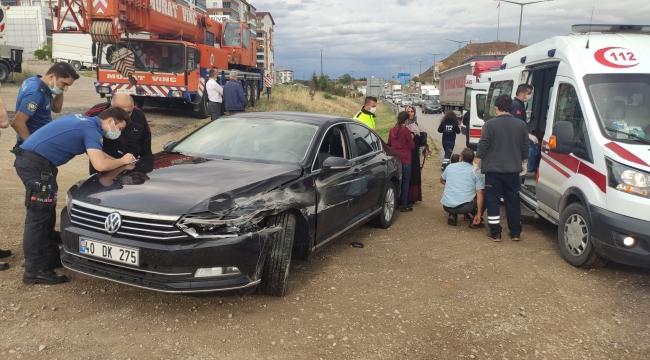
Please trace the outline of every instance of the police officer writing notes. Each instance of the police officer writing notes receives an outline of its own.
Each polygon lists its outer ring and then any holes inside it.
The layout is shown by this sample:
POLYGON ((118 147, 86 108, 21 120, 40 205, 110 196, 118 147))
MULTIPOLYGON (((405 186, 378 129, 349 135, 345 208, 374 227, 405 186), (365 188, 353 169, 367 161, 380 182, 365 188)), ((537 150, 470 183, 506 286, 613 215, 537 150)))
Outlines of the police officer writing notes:
POLYGON ((509 230, 509 237, 514 241, 519 241, 522 228, 520 221, 521 214, 518 193, 521 185, 520 176, 525 175, 529 152, 529 139, 525 122, 520 121, 510 114, 512 103, 510 96, 505 94, 497 97, 495 103, 495 117, 485 123, 474 161, 473 170, 475 176, 480 176, 479 166, 481 162, 481 171, 485 176, 485 194, 490 232, 487 236, 495 242, 501 242, 500 207, 500 199, 503 195, 509 230))
MULTIPOLYGON (((112 139, 105 137, 103 140, 103 152, 110 156, 117 159, 122 157, 125 154, 130 153, 137 158, 147 156, 152 154, 151 145, 151 131, 144 113, 140 109, 135 107, 133 99, 129 94, 118 93, 113 96, 111 102, 98 104, 91 108, 86 114, 87 118, 97 116, 103 111, 112 107, 119 107, 126 111, 130 118, 130 122, 122 131, 120 136, 116 139, 112 139)), ((91 175, 96 172, 91 163, 90 168, 91 175)))
POLYGON ((118 107, 112 107, 100 113, 98 117, 89 117, 73 114, 63 116, 57 120, 46 125, 25 140, 21 146, 15 149, 16 157, 15 166, 17 174, 24 183, 26 191, 25 204, 27 209, 24 229, 23 248, 25 257, 23 281, 26 284, 58 284, 66 282, 67 278, 54 272, 52 264, 59 253, 57 244, 48 236, 54 228, 57 214, 51 210, 56 208, 58 186, 56 179, 58 172, 57 167, 66 163, 77 155, 87 153, 94 168, 101 172, 112 170, 135 161, 133 154, 126 154, 119 159, 112 158, 103 152, 100 140, 103 135, 108 139, 118 139, 122 130, 129 124, 129 118, 126 111, 118 107))
POLYGON ((68 63, 59 62, 54 64, 43 77, 36 75, 25 80, 22 84, 17 97, 16 106, 16 115, 11 125, 17 134, 18 146, 37 130, 52 121, 51 112, 60 113, 62 109, 64 98, 64 92, 80 77, 68 63))

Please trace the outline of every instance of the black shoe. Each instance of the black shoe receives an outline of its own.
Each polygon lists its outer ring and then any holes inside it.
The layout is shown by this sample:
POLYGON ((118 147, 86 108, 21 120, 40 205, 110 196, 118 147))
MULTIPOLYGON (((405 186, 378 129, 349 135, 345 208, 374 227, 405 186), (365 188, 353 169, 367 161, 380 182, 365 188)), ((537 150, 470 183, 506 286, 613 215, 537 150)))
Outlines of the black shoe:
POLYGON ((471 229, 478 229, 485 228, 485 224, 482 222, 477 225, 476 226, 473 222, 473 220, 470 220, 469 226, 467 226, 471 229))
POLYGON ((497 234, 492 234, 491 232, 487 235, 492 241, 497 242, 501 242, 501 233, 497 234))
POLYGON ((413 208, 408 208, 407 206, 403 206, 400 208, 400 212, 409 212, 413 211, 413 208))
POLYGON ((4 250, 0 249, 0 258, 5 258, 11 256, 11 250, 4 250))
POLYGON ((457 226, 457 215, 453 214, 449 214, 448 219, 448 225, 455 226, 457 226))
POLYGON ((5 262, 0 262, 0 271, 1 271, 9 269, 9 264, 5 262))
POLYGON ((516 234, 510 233, 508 235, 511 240, 514 241, 520 241, 520 234, 516 234))
POLYGON ((64 275, 60 275, 53 271, 49 270, 44 270, 36 272, 25 272, 23 276, 23 284, 45 284, 50 285, 61 284, 67 282, 67 277, 64 275))

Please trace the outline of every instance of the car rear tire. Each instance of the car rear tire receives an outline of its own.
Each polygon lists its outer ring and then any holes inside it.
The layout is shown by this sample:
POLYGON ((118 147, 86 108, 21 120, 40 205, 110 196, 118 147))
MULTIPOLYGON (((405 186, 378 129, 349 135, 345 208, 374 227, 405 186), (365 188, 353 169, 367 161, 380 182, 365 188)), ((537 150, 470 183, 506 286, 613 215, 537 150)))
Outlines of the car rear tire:
POLYGON ((392 224, 394 217, 396 206, 397 198, 396 194, 395 186, 392 181, 389 181, 386 187, 386 189, 382 198, 382 202, 381 204, 382 208, 377 218, 374 218, 373 225, 379 228, 385 229, 389 228, 392 224))
POLYGON ((264 264, 261 285, 261 289, 264 294, 272 296, 282 297, 286 295, 288 289, 289 277, 289 273, 296 228, 296 220, 293 214, 287 213, 283 213, 271 218, 268 222, 268 227, 279 227, 282 229, 276 233, 269 247, 264 264))
POLYGON ((600 256, 595 250, 591 236, 591 226, 588 215, 584 207, 581 203, 573 203, 566 208, 562 213, 558 230, 558 241, 561 253, 566 262, 576 267, 583 268, 596 268, 604 266, 608 261, 600 256))

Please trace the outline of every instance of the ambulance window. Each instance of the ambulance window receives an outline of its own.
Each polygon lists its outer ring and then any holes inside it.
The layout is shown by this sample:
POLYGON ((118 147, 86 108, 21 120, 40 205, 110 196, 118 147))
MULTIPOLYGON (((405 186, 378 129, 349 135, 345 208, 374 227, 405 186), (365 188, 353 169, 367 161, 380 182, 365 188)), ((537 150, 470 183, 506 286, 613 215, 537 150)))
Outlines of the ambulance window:
POLYGON ((507 81, 493 82, 490 86, 486 101, 488 105, 484 110, 483 120, 487 121, 495 117, 495 113, 494 106, 496 99, 499 95, 507 94, 512 97, 513 83, 512 79, 507 81))
POLYGON ((555 122, 562 121, 567 121, 572 123, 574 130, 574 141, 578 141, 580 138, 584 128, 584 117, 581 105, 580 105, 577 94, 573 86, 569 84, 559 84, 555 116, 555 122))
POLYGON ((485 106, 487 95, 485 94, 480 94, 476 96, 476 98, 477 114, 478 118, 483 119, 484 117, 485 106))

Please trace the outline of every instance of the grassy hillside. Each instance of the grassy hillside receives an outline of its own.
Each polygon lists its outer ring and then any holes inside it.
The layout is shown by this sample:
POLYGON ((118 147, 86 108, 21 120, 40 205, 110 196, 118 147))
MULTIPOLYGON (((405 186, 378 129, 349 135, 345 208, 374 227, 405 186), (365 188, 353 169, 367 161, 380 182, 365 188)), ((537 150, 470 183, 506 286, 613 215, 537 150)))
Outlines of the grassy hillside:
MULTIPOLYGON (((287 111, 316 113, 333 115, 351 118, 355 116, 362 106, 363 98, 347 98, 339 97, 320 92, 316 92, 313 102, 309 95, 309 89, 302 87, 298 87, 287 85, 273 86, 270 102, 266 100, 267 98, 266 94, 262 94, 260 100, 254 108, 246 109, 250 111, 272 112, 287 111)), ((377 113, 377 126, 379 135, 386 141, 389 129, 394 126, 396 117, 389 108, 380 102, 377 113)))

